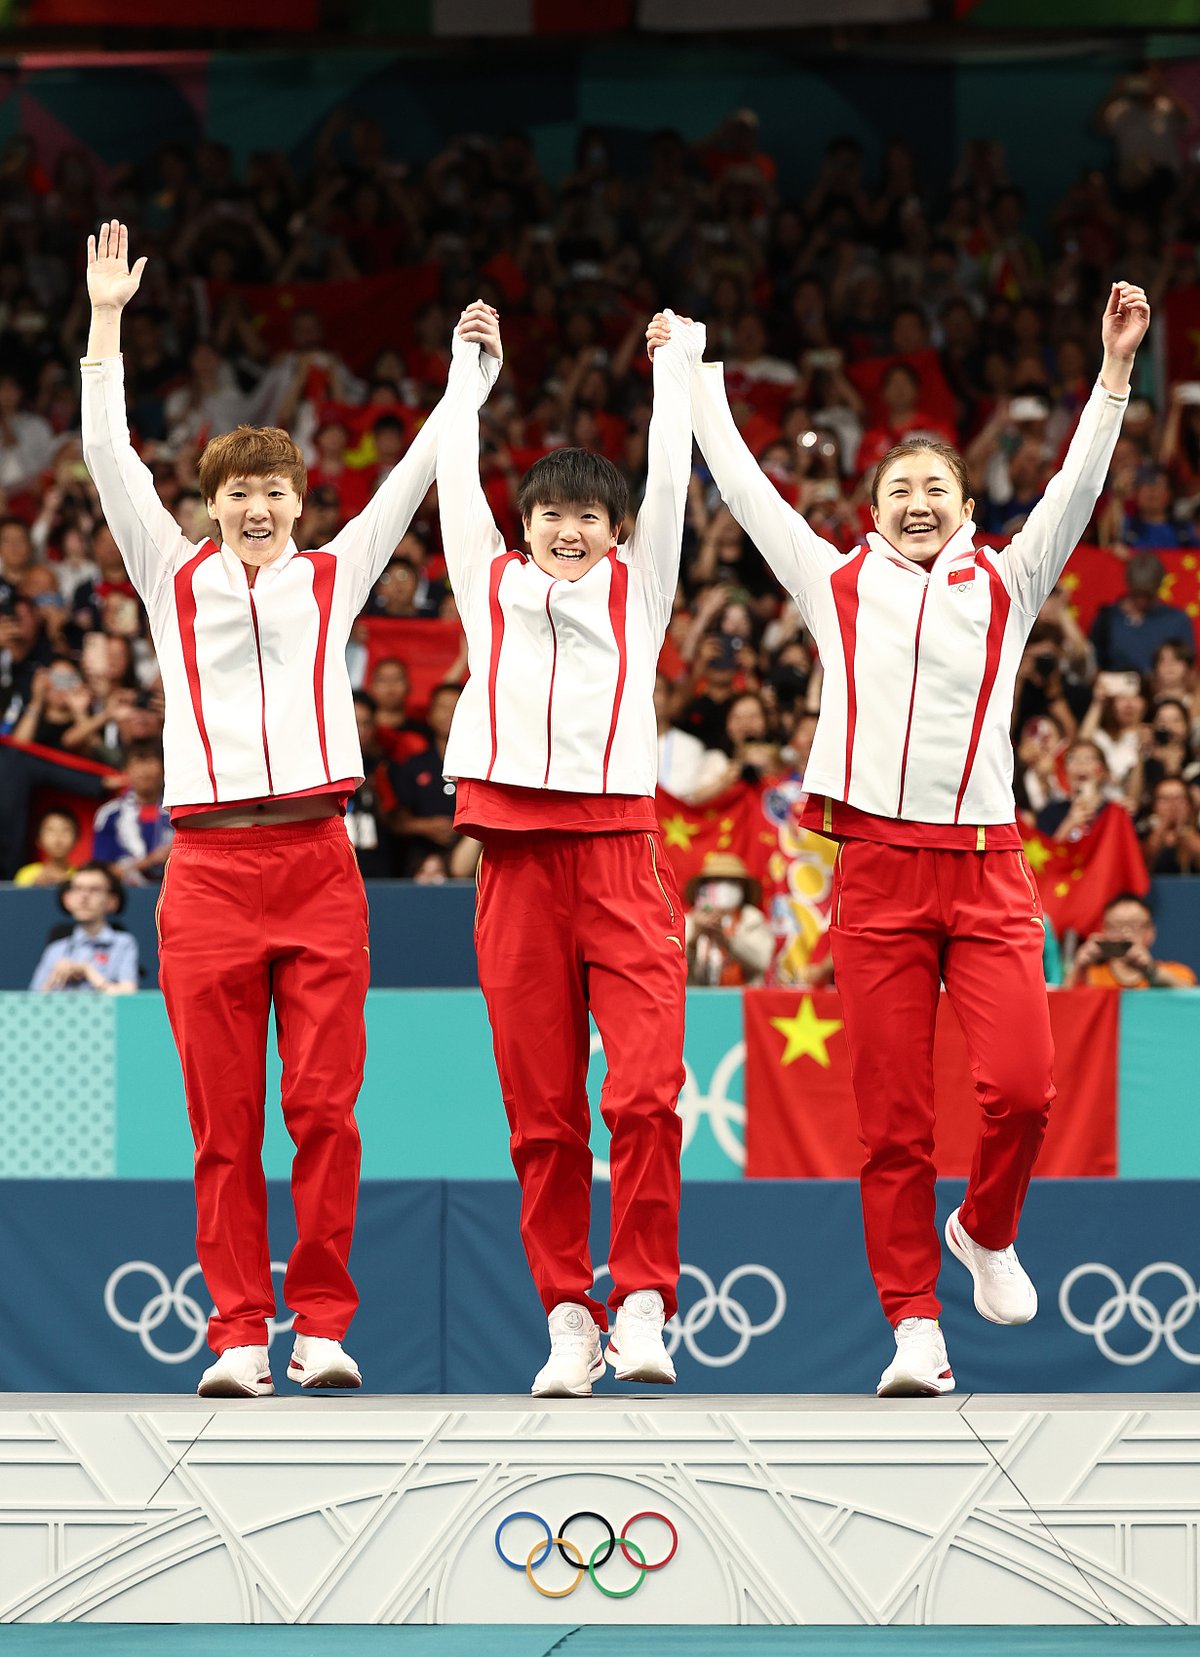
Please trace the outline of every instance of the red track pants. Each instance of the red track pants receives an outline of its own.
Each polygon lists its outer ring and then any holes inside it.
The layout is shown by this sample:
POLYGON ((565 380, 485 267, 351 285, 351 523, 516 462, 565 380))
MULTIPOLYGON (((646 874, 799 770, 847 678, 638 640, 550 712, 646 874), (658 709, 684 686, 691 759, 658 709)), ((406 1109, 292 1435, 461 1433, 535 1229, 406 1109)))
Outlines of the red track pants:
POLYGON ((299 1236, 287 1269, 283 1292, 299 1333, 341 1339, 359 1301, 347 1268, 357 1199, 361 1146, 353 1115, 365 1062, 364 1002, 369 976, 366 896, 343 820, 339 817, 277 826, 180 830, 175 837, 160 902, 160 981, 181 1061, 195 1152, 198 1258, 216 1311, 209 1325, 209 1344, 218 1353, 231 1346, 266 1344, 266 1319, 275 1315, 262 1158, 268 1013, 274 1003, 279 1053, 283 1061, 282 1106, 286 1127, 296 1147, 291 1186, 299 1236))
POLYGON ((937 1317, 941 1307, 935 1291, 942 1252, 935 1222, 933 1039, 941 979, 965 1034, 983 1120, 962 1208, 962 1226, 982 1246, 995 1250, 1011 1244, 1054 1094, 1051 1076, 1053 1052, 1042 960, 1041 905, 1020 851, 975 852, 903 847, 850 839, 839 849, 830 937, 866 1157, 861 1184, 868 1261, 885 1314, 893 1325, 906 1316, 937 1317))
POLYGON ((600 1032, 608 1065, 600 1109, 610 1132, 612 1222, 609 1258, 613 1309, 638 1288, 659 1290, 668 1319, 676 1308, 682 1126, 676 1108, 684 1077, 682 1056, 686 973, 682 907, 658 832, 591 833, 516 833, 489 838, 480 866, 476 934, 480 981, 487 1002, 499 1078, 510 1128, 510 1151, 521 1188, 521 1235, 537 1290, 546 1310, 565 1300, 587 1305, 600 1328, 607 1328, 607 1312, 592 1296, 593 1273, 588 1244, 592 1155, 589 1146, 590 1113, 585 1084, 589 1058, 589 1009, 600 1032))

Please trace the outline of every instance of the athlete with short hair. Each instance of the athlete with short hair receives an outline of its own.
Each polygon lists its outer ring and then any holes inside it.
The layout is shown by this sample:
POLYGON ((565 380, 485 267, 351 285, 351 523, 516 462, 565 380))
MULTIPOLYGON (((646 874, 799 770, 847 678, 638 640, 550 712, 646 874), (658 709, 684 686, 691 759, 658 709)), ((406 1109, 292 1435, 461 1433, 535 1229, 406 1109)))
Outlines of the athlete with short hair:
POLYGON ((495 526, 480 483, 478 401, 472 394, 481 358, 501 356, 497 314, 480 302, 467 308, 456 332, 436 469, 447 566, 467 637, 471 674, 455 712, 444 772, 458 779, 456 826, 482 841, 476 943, 521 1198, 521 1236, 549 1325, 552 1353, 531 1386, 535 1396, 588 1396, 607 1359, 620 1379, 670 1384, 676 1377, 661 1331, 676 1309, 681 1129, 676 1107, 683 1078, 684 916, 656 818, 657 727, 653 703, 655 671, 677 584, 691 452, 688 375, 703 351, 704 328, 681 319, 648 331, 657 343, 646 492, 631 536, 619 542, 628 507, 625 481, 611 462, 582 449, 556 450, 531 466, 518 491, 527 547, 510 551, 495 526), (603 1357, 598 1334, 608 1327, 607 1309, 594 1296, 588 1241, 592 1161, 588 1097, 589 1011, 596 1019, 609 1065, 600 1108, 611 1133, 612 1230, 609 1257, 615 1325, 603 1357))
MULTIPOLYGON (((199 1382, 201 1396, 260 1396, 273 1392, 265 1334, 275 1310, 261 1154, 268 1017, 273 1006, 283 1067, 282 1112, 295 1146, 292 1187, 298 1234, 283 1288, 297 1331, 288 1376, 303 1386, 359 1387, 362 1374, 340 1344, 358 1302, 348 1268, 361 1156, 354 1111, 365 1059, 363 1007, 369 976, 368 905, 343 818, 346 801, 364 778, 345 649, 354 620, 433 480, 438 415, 431 417, 366 509, 321 549, 301 551, 291 539, 307 483, 302 455, 284 430, 243 426, 209 443, 199 461, 202 490, 219 532, 195 546, 184 537, 129 440, 120 353, 120 315, 137 290, 146 260, 129 267, 127 228, 114 219, 89 239, 87 283, 93 309, 87 354, 82 363, 84 452, 110 528, 149 618, 166 697, 164 798, 177 830, 159 905, 161 985, 180 1056, 194 1140, 198 1256, 215 1307, 208 1338, 217 1358, 199 1382)), ((484 401, 499 366, 485 358, 461 394, 484 401)))
POLYGON ((1015 821, 1010 726, 1017 670, 1032 624, 1091 518, 1121 426, 1134 356, 1150 322, 1144 290, 1124 282, 1113 285, 1102 322, 1103 364, 1061 468, 1010 544, 997 551, 975 548, 966 466, 951 446, 915 436, 893 448, 876 467, 871 491, 875 531, 848 556, 821 538, 783 501, 736 431, 725 396, 721 364, 702 366, 692 376, 695 435, 723 498, 793 599, 816 640, 825 670, 820 717, 807 770, 801 824, 838 840, 830 936, 866 1156, 861 1179, 868 1259, 885 1314, 895 1330, 897 1352, 879 1380, 879 1394, 940 1394, 955 1387, 940 1326, 933 1142, 932 1042, 941 981, 966 1033, 983 1121, 964 1201, 947 1220, 946 1244, 972 1273, 976 1309, 996 1323, 1024 1323, 1037 1311, 1036 1292, 1013 1250, 1019 1215, 1054 1094, 1040 904, 1015 821))

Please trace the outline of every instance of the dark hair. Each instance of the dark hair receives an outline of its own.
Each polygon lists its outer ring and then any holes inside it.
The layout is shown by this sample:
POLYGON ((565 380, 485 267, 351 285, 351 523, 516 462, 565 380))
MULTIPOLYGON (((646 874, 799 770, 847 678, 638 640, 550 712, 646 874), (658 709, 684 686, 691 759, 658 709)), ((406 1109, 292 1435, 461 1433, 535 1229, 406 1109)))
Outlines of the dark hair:
POLYGON ((883 479, 888 470, 900 460, 921 452, 930 452, 945 462, 959 484, 964 502, 971 498, 971 483, 964 458, 954 446, 938 439, 914 436, 906 439, 889 450, 876 466, 871 485, 871 504, 877 507, 879 490, 883 479))
POLYGON ((1190 666, 1195 666, 1196 658, 1195 651, 1188 642, 1178 638, 1168 638, 1161 643, 1154 652, 1153 665, 1156 669, 1164 651, 1171 651, 1190 666))
POLYGON ((40 814, 37 820, 35 835, 40 832, 41 828, 48 819, 55 817, 62 818, 70 822, 77 838, 80 831, 80 823, 74 813, 64 806, 50 806, 40 814))
POLYGON ((126 895, 124 886, 118 874, 109 864, 94 859, 80 865, 68 879, 59 886, 58 893, 59 905, 65 909, 64 897, 76 877, 85 873, 102 875, 109 886, 110 895, 116 900, 116 913, 121 913, 125 907, 126 895))
POLYGON ((288 433, 280 428, 242 425, 232 431, 212 439, 203 450, 198 463, 198 477, 201 491, 206 502, 214 499, 220 486, 233 478, 264 478, 275 475, 287 478, 298 496, 303 496, 307 486, 307 469, 301 452, 288 433))
POLYGON ((1132 902, 1141 907, 1149 918, 1153 918, 1153 910, 1146 897, 1133 891, 1125 890, 1114 895, 1105 903, 1104 910, 1105 915, 1118 904, 1132 902))
POLYGON ((535 462, 524 475, 518 488, 517 503, 522 520, 527 523, 537 505, 572 505, 596 502, 605 506, 613 530, 623 521, 628 511, 628 485, 617 467, 604 457, 582 448, 573 447, 555 450, 535 462))
POLYGON ((134 741, 127 746, 125 757, 126 763, 134 759, 151 759, 163 764, 164 760, 163 749, 160 742, 148 738, 134 741))
POLYGON ((453 681, 442 681, 433 687, 429 694, 428 705, 432 705, 435 698, 444 693, 453 693, 456 697, 462 694, 463 685, 453 681))
POLYGON ((365 707, 373 718, 377 714, 378 705, 376 700, 368 691, 360 689, 354 692, 352 699, 355 705, 365 707))

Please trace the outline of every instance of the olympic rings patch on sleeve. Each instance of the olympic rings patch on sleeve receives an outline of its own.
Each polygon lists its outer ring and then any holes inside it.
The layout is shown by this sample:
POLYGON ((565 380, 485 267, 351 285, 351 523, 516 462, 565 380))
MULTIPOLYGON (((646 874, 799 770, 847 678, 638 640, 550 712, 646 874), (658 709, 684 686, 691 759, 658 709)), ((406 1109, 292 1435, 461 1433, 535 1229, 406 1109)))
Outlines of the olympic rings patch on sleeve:
POLYGON ((495 1532, 495 1547, 500 1560, 511 1569, 523 1572, 537 1593, 543 1597, 555 1599, 570 1596, 587 1574, 595 1587, 606 1597, 621 1599, 630 1597, 640 1589, 649 1573, 664 1569, 675 1556, 679 1543, 678 1531, 671 1520, 661 1513, 650 1511, 636 1513, 626 1520, 618 1533, 606 1517, 592 1510, 580 1510, 571 1514, 555 1529, 539 1514, 526 1510, 509 1513, 500 1523, 495 1532), (534 1543, 524 1559, 509 1557, 502 1544, 502 1534, 511 1523, 524 1519, 542 1528, 543 1539, 534 1543), (670 1546, 662 1557, 652 1562, 629 1534, 633 1526, 644 1521, 654 1521, 666 1527, 670 1538, 670 1546), (595 1545, 586 1561, 579 1548, 567 1535, 568 1528, 580 1520, 595 1520, 607 1533, 607 1538, 595 1545), (544 1585, 535 1574, 546 1562, 555 1547, 565 1563, 574 1568, 574 1576, 566 1587, 553 1589, 544 1585), (632 1585, 622 1588, 607 1587, 598 1574, 612 1559, 617 1548, 638 1574, 632 1585))

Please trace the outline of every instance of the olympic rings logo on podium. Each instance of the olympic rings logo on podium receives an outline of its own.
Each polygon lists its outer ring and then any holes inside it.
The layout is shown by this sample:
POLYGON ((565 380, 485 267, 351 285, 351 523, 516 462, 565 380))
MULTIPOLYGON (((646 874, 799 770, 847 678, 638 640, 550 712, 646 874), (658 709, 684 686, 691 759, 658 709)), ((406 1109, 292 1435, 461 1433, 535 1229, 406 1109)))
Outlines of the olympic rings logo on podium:
POLYGON ((538 1594, 549 1599, 565 1598, 572 1594, 586 1575, 604 1596, 616 1599, 629 1598, 640 1589, 649 1573, 664 1569, 675 1556, 679 1542, 677 1529, 668 1517, 658 1512, 646 1511, 636 1513, 624 1522, 618 1535, 608 1518, 592 1510, 580 1510, 569 1515, 554 1531, 541 1515, 526 1509, 507 1514, 497 1527, 494 1540, 496 1551, 501 1561, 512 1570, 522 1571, 538 1594), (544 1530, 544 1540, 535 1543, 523 1561, 509 1557, 502 1546, 501 1538, 507 1526, 521 1519, 532 1521, 544 1530), (641 1548, 628 1534, 635 1524, 647 1520, 660 1522, 670 1532, 671 1546, 662 1558, 651 1563, 641 1548), (566 1564, 574 1567, 575 1577, 565 1588, 551 1589, 544 1586, 534 1574, 548 1559, 554 1547, 566 1564), (609 1563, 618 1546, 626 1560, 639 1574, 631 1586, 620 1589, 608 1587, 599 1579, 598 1571, 609 1563), (593 1519, 605 1528, 608 1537, 595 1545, 586 1561, 578 1547, 565 1534, 577 1520, 593 1519))
POLYGON ((1092 1335, 1101 1354, 1115 1365, 1130 1366, 1146 1362, 1163 1343, 1174 1358, 1188 1365, 1200 1365, 1200 1353, 1186 1349, 1176 1336, 1200 1308, 1200 1290, 1190 1274, 1174 1262, 1158 1261, 1142 1267, 1127 1288, 1122 1277, 1105 1263, 1089 1262, 1077 1266, 1062 1280, 1058 1303, 1065 1322, 1079 1333, 1092 1335), (1090 1321, 1080 1317, 1071 1306, 1072 1291, 1081 1280, 1094 1274, 1110 1286, 1113 1293, 1103 1301, 1090 1321), (1128 1313, 1148 1337, 1139 1350, 1125 1353, 1114 1348, 1107 1337, 1128 1313), (1175 1281, 1181 1290, 1164 1312, 1143 1292, 1148 1281, 1159 1274, 1175 1281))
MULTIPOLYGON (((200 1303, 190 1291, 193 1281, 201 1276, 201 1265, 194 1263, 183 1270, 173 1284, 157 1264, 143 1260, 132 1260, 115 1269, 109 1276, 104 1289, 104 1306, 112 1322, 127 1332, 136 1334, 148 1356, 163 1364, 183 1363, 194 1357, 205 1346, 208 1318, 200 1303), (138 1275, 149 1278, 154 1290, 136 1316, 127 1315, 117 1304, 118 1291, 127 1278, 138 1275), (191 1339, 181 1349, 171 1350, 158 1345, 155 1334, 173 1312, 191 1339)), ((293 1317, 283 1320, 267 1320, 267 1341, 268 1347, 277 1335, 292 1330, 293 1317)), ((271 1261, 271 1272, 282 1276, 286 1271, 286 1263, 271 1261)))

